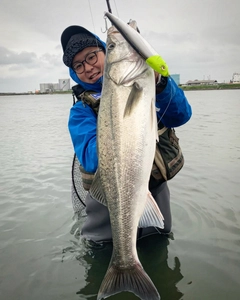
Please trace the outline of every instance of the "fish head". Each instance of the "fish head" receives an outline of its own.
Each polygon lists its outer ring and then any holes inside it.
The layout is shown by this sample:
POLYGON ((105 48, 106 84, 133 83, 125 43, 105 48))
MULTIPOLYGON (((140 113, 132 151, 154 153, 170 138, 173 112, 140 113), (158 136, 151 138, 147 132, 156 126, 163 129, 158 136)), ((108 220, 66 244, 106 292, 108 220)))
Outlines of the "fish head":
MULTIPOLYGON (((105 71, 105 75, 107 78, 112 80, 115 84, 120 85, 130 86, 134 84, 135 80, 141 75, 149 69, 149 67, 144 60, 134 49, 127 41, 117 29, 115 26, 111 26, 108 30, 107 35, 106 50, 105 71)), ((131 20, 127 26, 131 27, 137 31, 137 21, 131 20)))

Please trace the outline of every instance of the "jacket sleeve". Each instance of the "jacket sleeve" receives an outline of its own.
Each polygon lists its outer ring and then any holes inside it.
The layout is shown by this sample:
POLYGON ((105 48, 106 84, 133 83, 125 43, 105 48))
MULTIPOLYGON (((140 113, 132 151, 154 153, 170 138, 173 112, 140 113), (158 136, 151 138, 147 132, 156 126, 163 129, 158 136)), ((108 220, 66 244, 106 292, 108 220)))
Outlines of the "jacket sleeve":
POLYGON ((95 172, 97 168, 98 162, 96 140, 97 117, 93 110, 87 105, 83 105, 82 101, 78 101, 71 109, 68 124, 68 126, 74 149, 75 152, 80 163, 87 172, 95 172))
POLYGON ((169 76, 167 84, 164 90, 160 93, 156 95, 156 106, 158 122, 160 120, 165 126, 170 128, 172 127, 176 127, 180 126, 184 124, 191 118, 192 112, 191 107, 182 89, 179 88, 173 79, 169 76))

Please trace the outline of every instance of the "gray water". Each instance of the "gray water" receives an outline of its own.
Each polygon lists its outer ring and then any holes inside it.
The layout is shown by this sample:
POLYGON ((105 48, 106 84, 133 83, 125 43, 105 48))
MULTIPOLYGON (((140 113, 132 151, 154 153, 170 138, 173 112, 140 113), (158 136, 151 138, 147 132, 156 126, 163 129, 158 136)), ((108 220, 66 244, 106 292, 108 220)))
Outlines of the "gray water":
MULTIPOLYGON (((74 233, 73 213, 71 203, 71 166, 73 151, 67 128, 68 114, 73 101, 71 95, 29 95, 0 97, 0 265, 0 300, 26 300, 95 299, 100 285, 108 265, 111 254, 111 244, 96 248, 90 248, 83 244, 74 233)), ((173 222, 172 235, 169 239, 162 236, 152 236, 138 242, 138 253, 143 266, 155 284, 163 300, 196 300, 201 299, 240 300, 240 129, 240 90, 231 91, 198 91, 186 93, 193 110, 193 117, 188 123, 176 130, 185 158, 185 166, 175 178, 169 182, 173 222)), ((130 293, 122 293, 108 299, 139 299, 130 293)))

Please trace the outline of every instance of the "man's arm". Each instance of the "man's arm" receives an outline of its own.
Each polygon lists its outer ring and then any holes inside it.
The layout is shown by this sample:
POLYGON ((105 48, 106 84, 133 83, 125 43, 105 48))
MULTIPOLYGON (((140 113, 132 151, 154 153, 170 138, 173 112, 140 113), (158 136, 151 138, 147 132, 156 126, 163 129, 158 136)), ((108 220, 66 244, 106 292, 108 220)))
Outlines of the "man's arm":
POLYGON ((94 173, 96 170, 98 165, 97 148, 96 143, 97 121, 97 117, 93 110, 87 105, 83 105, 82 101, 78 101, 71 109, 69 119, 68 126, 74 149, 75 152, 80 163, 86 171, 94 173))

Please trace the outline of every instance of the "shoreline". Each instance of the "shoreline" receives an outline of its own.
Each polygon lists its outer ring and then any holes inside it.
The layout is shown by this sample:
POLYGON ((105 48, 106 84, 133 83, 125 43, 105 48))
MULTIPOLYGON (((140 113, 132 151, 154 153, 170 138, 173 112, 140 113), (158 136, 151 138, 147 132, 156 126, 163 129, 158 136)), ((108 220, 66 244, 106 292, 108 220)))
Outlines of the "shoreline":
MULTIPOLYGON (((179 85, 180 88, 185 91, 196 91, 203 90, 201 91, 208 90, 233 90, 240 89, 240 83, 236 83, 238 84, 227 84, 207 85, 189 85, 191 86, 183 85, 179 85)), ((0 96, 5 96, 28 95, 40 95, 59 94, 72 94, 72 90, 68 90, 70 91, 57 91, 46 93, 22 92, 21 93, 13 92, 1 93, 0 91, 0 96)))
POLYGON ((185 91, 191 91, 208 90, 233 90, 240 89, 240 83, 236 83, 238 84, 225 84, 207 85, 179 85, 180 88, 185 91))

